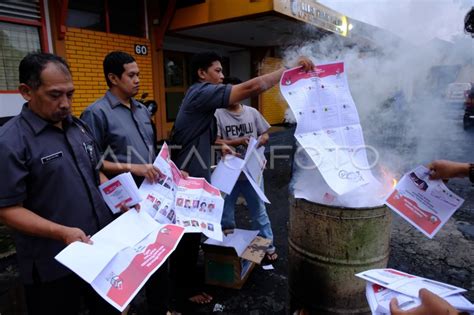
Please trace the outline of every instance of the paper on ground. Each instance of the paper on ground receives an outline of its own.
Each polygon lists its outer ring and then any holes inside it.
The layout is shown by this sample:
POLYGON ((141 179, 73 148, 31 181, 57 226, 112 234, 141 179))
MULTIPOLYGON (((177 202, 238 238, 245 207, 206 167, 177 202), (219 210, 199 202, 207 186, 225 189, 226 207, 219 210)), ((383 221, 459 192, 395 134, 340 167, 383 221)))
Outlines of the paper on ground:
POLYGON ((152 219, 144 212, 138 212, 132 209, 122 215, 92 237, 93 243, 92 245, 79 242, 75 242, 69 245, 54 258, 70 269, 87 282, 106 300, 119 310, 123 311, 147 280, 161 265, 176 247, 184 232, 184 228, 174 225, 162 225, 152 219))
POLYGON ((152 183, 145 180, 140 187, 139 191, 143 199, 140 205, 142 210, 146 212, 157 221, 161 223, 173 223, 184 227, 187 232, 202 232, 208 237, 222 240, 221 221, 224 201, 220 194, 219 190, 211 185, 204 178, 196 178, 190 177, 185 180, 180 171, 170 159, 168 147, 165 142, 157 157, 154 162, 154 166, 160 169, 162 174, 157 183, 152 183))
POLYGON ((104 199, 106 203, 112 211, 114 213, 119 213, 122 205, 130 207, 137 204, 141 201, 141 197, 137 187, 130 172, 128 172, 119 175, 100 185, 99 188, 104 199))
POLYGON ((228 247, 233 247, 240 258, 244 252, 249 244, 255 239, 259 232, 258 230, 250 230, 234 229, 234 233, 226 234, 221 242, 215 240, 209 239, 205 241, 205 244, 221 246, 228 247))
POLYGON ((389 194, 384 203, 401 216, 429 238, 433 237, 449 219, 462 204, 464 200, 449 190, 445 184, 440 180, 429 180, 430 170, 423 166, 420 166, 404 175, 398 183, 392 193, 389 194))
POLYGON ((368 169, 368 164, 363 135, 356 107, 349 90, 343 61, 315 66, 314 71, 306 73, 300 68, 296 68, 285 71, 280 82, 280 90, 290 107, 297 121, 295 136, 298 142, 306 151, 331 189, 340 196, 359 187, 376 180, 368 169))
POLYGON ((263 173, 266 163, 266 159, 264 153, 265 147, 257 147, 260 140, 250 137, 246 153, 244 159, 229 155, 224 156, 219 162, 211 177, 211 184, 227 194, 231 194, 234 187, 242 172, 244 173, 248 181, 250 182, 260 199, 269 204, 270 202, 260 187, 261 182, 263 178, 263 173))

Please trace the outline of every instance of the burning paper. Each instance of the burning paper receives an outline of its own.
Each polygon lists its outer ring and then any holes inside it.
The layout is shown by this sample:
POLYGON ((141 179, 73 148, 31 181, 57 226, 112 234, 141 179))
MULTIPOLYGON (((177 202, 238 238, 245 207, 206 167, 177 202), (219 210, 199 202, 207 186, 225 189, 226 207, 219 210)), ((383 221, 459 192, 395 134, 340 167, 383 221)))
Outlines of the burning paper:
POLYGON ((385 204, 401 216, 429 238, 433 238, 436 234, 462 204, 464 200, 449 190, 441 180, 429 180, 430 170, 423 166, 420 166, 404 175, 393 190, 386 199, 385 204))
POLYGON ((313 72, 306 73, 300 68, 290 69, 283 74, 280 83, 280 89, 296 118, 297 126, 295 133, 295 138, 317 168, 327 184, 336 195, 342 195, 370 183, 377 183, 370 170, 362 131, 357 110, 349 90, 343 61, 316 66, 313 72))

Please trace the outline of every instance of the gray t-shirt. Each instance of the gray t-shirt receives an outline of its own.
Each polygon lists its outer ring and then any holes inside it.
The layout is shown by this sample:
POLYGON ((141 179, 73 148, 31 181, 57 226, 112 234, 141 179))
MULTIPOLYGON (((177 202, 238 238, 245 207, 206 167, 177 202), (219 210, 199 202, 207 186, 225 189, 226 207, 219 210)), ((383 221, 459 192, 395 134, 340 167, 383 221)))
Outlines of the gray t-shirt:
MULTIPOLYGON (((238 113, 232 112, 226 109, 218 109, 215 114, 217 121, 217 136, 225 140, 230 140, 247 136, 252 136, 255 138, 268 131, 270 125, 256 109, 250 106, 242 105, 242 110, 238 113)), ((246 147, 242 145, 236 148, 237 152, 245 155, 246 147)))

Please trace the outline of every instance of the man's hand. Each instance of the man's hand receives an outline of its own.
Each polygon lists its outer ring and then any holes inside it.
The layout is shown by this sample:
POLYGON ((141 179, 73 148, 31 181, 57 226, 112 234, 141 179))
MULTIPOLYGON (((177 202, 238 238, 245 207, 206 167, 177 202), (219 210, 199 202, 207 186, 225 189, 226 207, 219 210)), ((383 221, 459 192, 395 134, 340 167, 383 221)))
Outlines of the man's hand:
POLYGON ((189 173, 183 170, 180 170, 181 174, 184 179, 187 179, 189 177, 189 173))
POLYGON ((134 176, 139 176, 144 177, 149 181, 153 183, 157 182, 159 178, 162 174, 160 170, 152 165, 153 164, 132 164, 130 169, 132 174, 136 175, 134 176))
POLYGON ((431 170, 430 179, 447 179, 457 177, 467 177, 469 174, 469 163, 464 163, 456 162, 445 160, 437 160, 432 162, 427 166, 431 170))
POLYGON ((83 243, 91 244, 93 243, 89 236, 88 236, 80 229, 71 227, 63 226, 60 231, 60 238, 64 243, 68 245, 76 241, 85 242, 83 243))
POLYGON ((269 136, 268 133, 266 133, 262 134, 259 138, 259 141, 257 146, 258 148, 265 145, 268 141, 269 140, 269 136))
POLYGON ((314 69, 314 63, 309 58, 305 56, 302 56, 298 58, 298 65, 303 67, 303 70, 307 72, 315 70, 314 69))
POLYGON ((248 136, 243 136, 245 137, 241 137, 235 140, 238 140, 238 144, 246 146, 248 146, 250 137, 248 136))
POLYGON ((239 156, 239 154, 234 151, 231 147, 226 144, 221 144, 221 151, 222 155, 224 155, 231 154, 229 155, 239 156))
POLYGON ((133 208, 138 212, 139 212, 141 208, 140 209, 140 204, 132 205, 134 206, 128 207, 127 205, 123 204, 120 207, 120 212, 123 213, 127 212, 128 211, 132 208, 133 208))
POLYGON ((411 315, 455 315, 459 312, 446 301, 440 297, 431 292, 426 289, 420 289, 419 293, 419 297, 421 301, 421 305, 415 308, 405 311, 401 310, 398 306, 398 302, 395 298, 391 300, 390 305, 390 309, 391 315, 404 315, 402 314, 411 315))

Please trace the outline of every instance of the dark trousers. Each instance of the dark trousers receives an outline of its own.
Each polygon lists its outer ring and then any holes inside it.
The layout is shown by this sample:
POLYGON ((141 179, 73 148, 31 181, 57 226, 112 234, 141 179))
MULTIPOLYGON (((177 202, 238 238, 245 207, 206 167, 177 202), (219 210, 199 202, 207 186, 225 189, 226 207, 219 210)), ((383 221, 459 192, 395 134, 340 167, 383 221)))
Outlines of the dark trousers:
POLYGON ((148 313, 150 315, 163 315, 167 313, 167 311, 171 309, 170 304, 170 292, 169 269, 169 259, 163 263, 163 264, 149 279, 145 285, 145 290, 147 303, 148 313))
POLYGON ((46 314, 53 315, 68 315, 79 314, 83 305, 89 310, 89 314, 105 315, 112 314, 120 314, 120 312, 98 295, 89 284, 73 274, 50 282, 44 282, 36 278, 33 284, 28 284, 24 285, 25 290, 26 302, 29 315, 42 315, 46 314))
POLYGON ((170 282, 172 286, 173 297, 172 302, 173 309, 179 312, 183 312, 189 298, 193 295, 199 292, 200 286, 200 280, 197 276, 197 263, 201 238, 201 233, 186 233, 183 237, 175 250, 170 257, 170 282))

